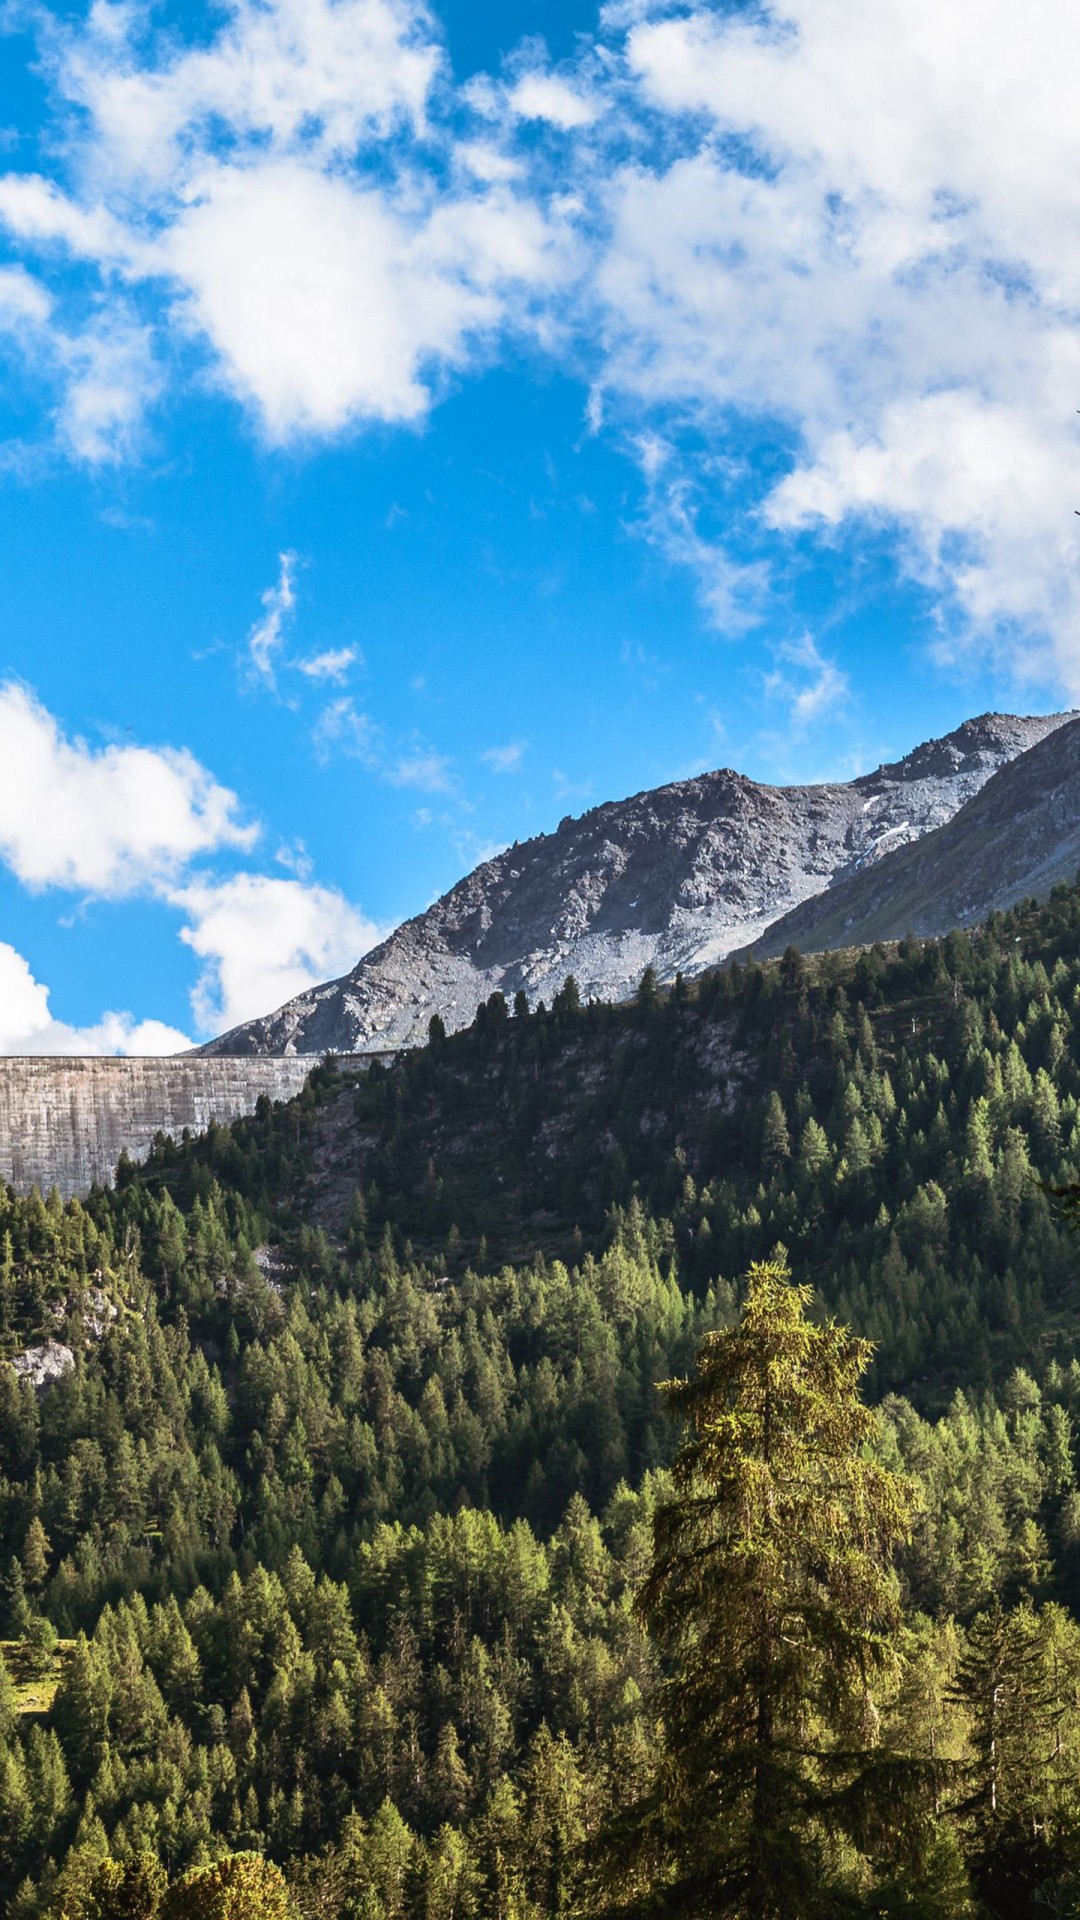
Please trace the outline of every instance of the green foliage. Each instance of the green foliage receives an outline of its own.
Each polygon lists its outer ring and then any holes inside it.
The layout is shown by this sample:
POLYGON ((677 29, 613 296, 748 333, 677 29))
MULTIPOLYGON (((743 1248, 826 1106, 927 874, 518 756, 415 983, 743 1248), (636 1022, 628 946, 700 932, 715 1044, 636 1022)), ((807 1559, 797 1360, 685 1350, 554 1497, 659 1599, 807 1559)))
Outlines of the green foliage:
POLYGON ((193 1869, 170 1889, 161 1905, 161 1920, 293 1920, 294 1911, 282 1873, 274 1864, 255 1855, 242 1853, 210 1865, 193 1869))
POLYGON ((856 1849, 860 1829, 887 1826, 894 1781, 873 1750, 876 1678, 895 1671, 899 1603, 889 1570, 892 1550, 910 1530, 912 1490, 864 1451, 875 1425, 857 1390, 870 1350, 841 1329, 809 1321, 810 1289, 792 1287, 786 1267, 774 1262, 751 1267, 743 1315, 735 1328, 706 1338, 694 1378, 668 1384, 665 1395, 692 1430, 673 1468, 673 1493, 655 1511, 653 1564, 640 1596, 645 1619, 672 1666, 662 1697, 666 1752, 659 1797, 642 1810, 645 1880, 628 1903, 622 1861, 617 1911, 703 1911, 795 1920, 836 1909, 836 1854, 856 1849))
POLYGON ((1016 1916, 1076 1906, 1080 1827, 1078 1339, 1074 1243, 1051 1192, 1080 1181, 1080 891, 1065 889, 967 936, 715 973, 666 993, 653 978, 625 1008, 582 1005, 570 982, 549 1012, 492 998, 470 1028, 358 1080, 321 1067, 297 1102, 156 1150, 83 1203, 0 1192, 0 1346, 7 1357, 50 1334, 72 1346, 75 1370, 40 1395, 0 1364, 0 1627, 14 1685, 0 1688, 0 1905, 17 1920, 82 1916, 90 1899, 139 1897, 139 1861, 156 1861, 174 1893, 193 1870, 250 1853, 281 1868, 299 1920, 421 1920, 438 1914, 532 1920, 579 1909, 600 1834, 632 1808, 654 1809, 653 1839, 673 1883, 687 1852, 670 1823, 682 1805, 690 1843, 708 1833, 713 1863, 746 1860, 749 1801, 717 1756, 737 1753, 772 1590, 794 1596, 785 1658, 765 1686, 782 1750, 775 1859, 813 1860, 844 1913, 1016 1916), (833 1439, 807 1466, 797 1435, 814 1431, 813 1396, 784 1402, 790 1455, 773 1480, 775 1522, 796 1545, 780 1557, 751 1494, 765 1486, 752 1432, 712 1413, 739 1393, 736 1276, 781 1241, 812 1288, 782 1338, 819 1357, 833 1439), (889 1587, 881 1571, 900 1513, 861 1534, 891 1474, 914 1483, 920 1500, 889 1587), (681 1466, 657 1380, 692 1373, 683 1410, 705 1422, 681 1466), (696 1588, 675 1517, 697 1487, 707 1552, 696 1588), (659 1507, 670 1573, 649 1588, 651 1632, 636 1610, 659 1507), (722 1516, 741 1499, 748 1520, 740 1559, 722 1516), (872 1356, 828 1327, 830 1313, 876 1342, 872 1356), (702 1660, 715 1594, 728 1625, 702 1660), (708 1728, 717 1750, 705 1767, 693 1756, 708 1728), (862 1364, 873 1416, 853 1396, 862 1364))
POLYGON ((93 1871, 82 1903, 80 1920, 156 1920, 167 1885, 166 1871, 153 1855, 143 1854, 124 1864, 110 1859, 103 1860, 93 1871))

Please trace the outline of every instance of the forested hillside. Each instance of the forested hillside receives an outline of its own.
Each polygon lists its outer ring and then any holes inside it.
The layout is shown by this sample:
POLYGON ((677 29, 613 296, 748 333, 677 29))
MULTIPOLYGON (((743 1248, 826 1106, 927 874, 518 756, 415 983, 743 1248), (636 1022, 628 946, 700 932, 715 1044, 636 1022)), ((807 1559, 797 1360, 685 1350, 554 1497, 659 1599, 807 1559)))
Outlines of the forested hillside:
POLYGON ((671 1682, 687 1649, 647 1605, 655 1515, 669 1513, 689 1470, 658 1382, 692 1372, 711 1331, 743 1326, 743 1273, 781 1243, 814 1305, 878 1344, 858 1365, 874 1415, 858 1452, 911 1482, 911 1520, 895 1529, 897 1619, 857 1739, 880 1763, 877 1797, 833 1827, 821 1781, 857 1737, 819 1675, 810 1719, 816 1784, 800 1813, 837 1913, 1068 1913, 1080 1895, 1080 1250, 1050 1191, 1080 1178, 1080 890, 1064 889, 969 936, 722 972, 662 996, 647 976, 632 1006, 581 1006, 572 982, 543 1013, 490 1001, 471 1029, 361 1080, 322 1067, 298 1102, 158 1151, 86 1201, 0 1199, 0 1333, 9 1357, 54 1339, 75 1363, 42 1391, 0 1366, 0 1633, 0 1897, 16 1920, 277 1913, 331 1920, 528 1920, 617 1909, 620 1875, 648 1873, 618 1822, 670 1789, 671 1682), (190 1872, 229 1854, 254 1906, 190 1872))

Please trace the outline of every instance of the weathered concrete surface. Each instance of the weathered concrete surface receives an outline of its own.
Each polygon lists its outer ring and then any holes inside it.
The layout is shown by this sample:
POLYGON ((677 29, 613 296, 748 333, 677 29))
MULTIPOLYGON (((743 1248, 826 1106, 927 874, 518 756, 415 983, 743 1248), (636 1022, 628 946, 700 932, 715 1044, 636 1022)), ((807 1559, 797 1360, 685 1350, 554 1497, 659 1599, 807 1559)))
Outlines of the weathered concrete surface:
MULTIPOLYGON (((311 1055, 290 1057, 197 1055, 156 1058, 0 1056, 0 1179, 25 1193, 35 1184, 45 1193, 55 1184, 64 1198, 85 1194, 94 1182, 111 1183, 121 1152, 137 1160, 145 1157, 158 1131, 178 1137, 184 1128, 201 1131, 213 1120, 224 1122, 252 1112, 262 1093, 278 1101, 298 1094, 317 1061, 311 1055)), ((342 1059, 342 1067, 368 1067, 374 1054, 342 1059)))

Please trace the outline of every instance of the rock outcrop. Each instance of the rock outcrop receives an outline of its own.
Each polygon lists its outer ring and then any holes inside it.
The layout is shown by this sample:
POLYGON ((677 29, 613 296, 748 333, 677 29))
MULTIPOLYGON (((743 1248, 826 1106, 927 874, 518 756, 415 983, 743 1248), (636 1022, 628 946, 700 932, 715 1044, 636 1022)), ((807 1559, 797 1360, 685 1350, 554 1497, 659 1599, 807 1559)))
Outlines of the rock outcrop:
POLYGON ((409 921, 342 978, 302 994, 274 1013, 246 1024, 209 1045, 207 1054, 301 1054, 418 1044, 436 1011, 451 1029, 471 1023, 478 1003, 495 990, 549 999, 571 971, 584 995, 616 1000, 631 993, 648 964, 664 979, 700 971, 759 937, 782 915, 949 821, 1000 768, 1059 728, 1071 715, 1026 718, 988 714, 853 782, 782 788, 761 785, 727 769, 607 804, 561 824, 556 832, 516 845, 473 871, 428 911, 409 921))
POLYGON ((26 1379, 36 1392, 41 1392, 75 1368, 75 1356, 70 1346, 49 1338, 42 1344, 28 1348, 14 1356, 10 1362, 19 1378, 26 1379))

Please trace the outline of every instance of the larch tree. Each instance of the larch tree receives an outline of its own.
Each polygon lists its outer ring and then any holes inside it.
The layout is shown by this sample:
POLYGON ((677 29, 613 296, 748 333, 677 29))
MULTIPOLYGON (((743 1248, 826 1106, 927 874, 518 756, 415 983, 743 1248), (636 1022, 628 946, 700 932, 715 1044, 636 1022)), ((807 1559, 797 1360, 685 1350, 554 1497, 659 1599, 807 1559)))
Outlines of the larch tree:
POLYGON ((900 1772, 879 1745, 874 1680, 890 1671, 900 1611, 889 1559, 907 1533, 914 1503, 906 1484, 867 1453, 876 1420, 858 1393, 872 1347, 835 1324, 817 1325, 808 1315, 812 1289, 793 1285, 785 1265, 778 1261, 751 1267, 743 1315, 734 1328, 705 1337, 694 1378, 667 1383, 662 1392, 691 1432, 673 1467, 673 1494, 655 1513, 653 1562, 640 1596, 640 1610, 669 1667, 662 1700, 666 1752, 653 1796, 611 1833, 613 1860, 625 1842, 620 1886, 607 1911, 747 1916, 747 1920, 808 1920, 815 1914, 858 1910, 857 1889, 874 1877, 863 1851, 866 1834, 880 1835, 900 1772))
POLYGON ((296 1912, 283 1875, 275 1864, 255 1854, 238 1853, 208 1866, 197 1867, 182 1876, 165 1895, 161 1907, 162 1920, 295 1920, 296 1912))

